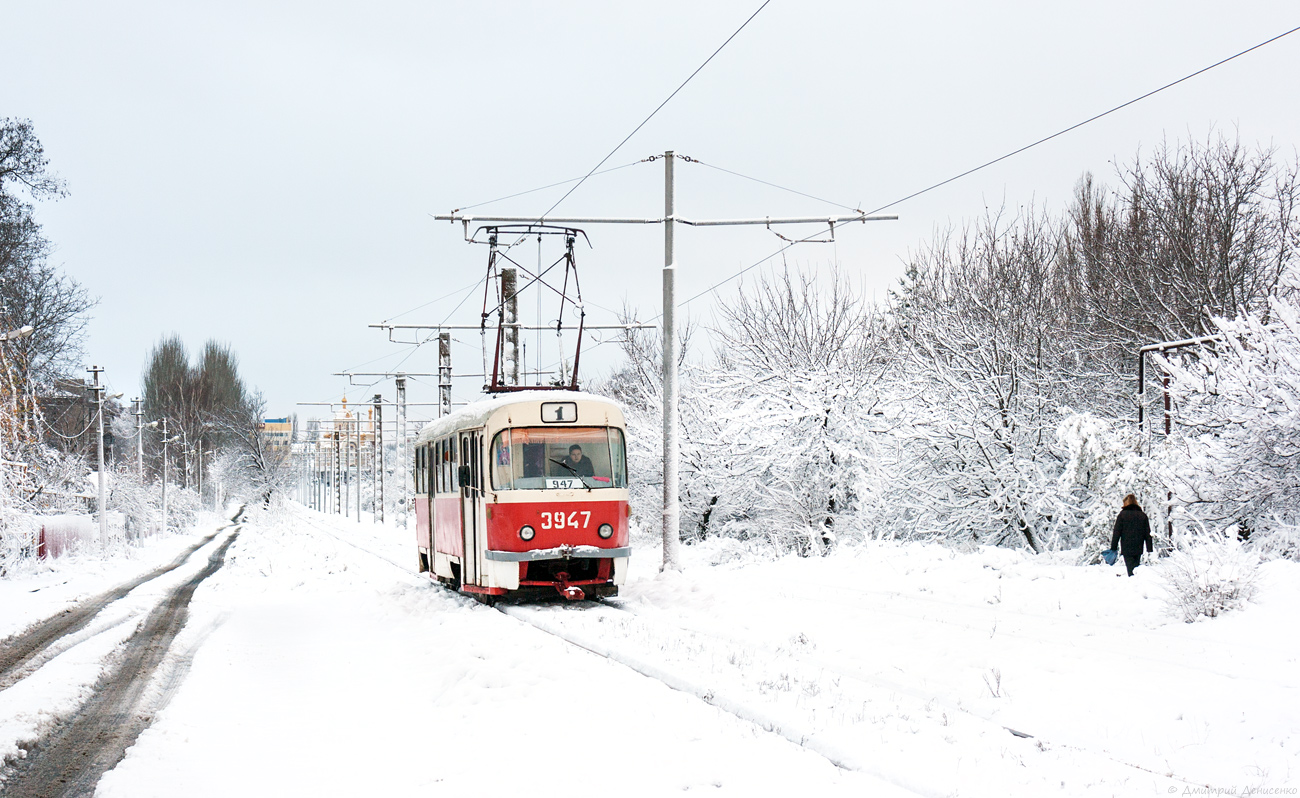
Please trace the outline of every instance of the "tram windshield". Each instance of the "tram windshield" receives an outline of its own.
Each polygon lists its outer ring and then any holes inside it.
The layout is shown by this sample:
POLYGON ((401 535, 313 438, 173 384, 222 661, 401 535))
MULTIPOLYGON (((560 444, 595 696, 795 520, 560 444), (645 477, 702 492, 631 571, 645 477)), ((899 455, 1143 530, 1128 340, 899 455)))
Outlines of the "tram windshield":
POLYGON ((617 428, 595 427, 538 428, 537 427, 504 429, 494 437, 491 454, 493 488, 497 490, 600 488, 626 488, 625 444, 622 431, 617 428))

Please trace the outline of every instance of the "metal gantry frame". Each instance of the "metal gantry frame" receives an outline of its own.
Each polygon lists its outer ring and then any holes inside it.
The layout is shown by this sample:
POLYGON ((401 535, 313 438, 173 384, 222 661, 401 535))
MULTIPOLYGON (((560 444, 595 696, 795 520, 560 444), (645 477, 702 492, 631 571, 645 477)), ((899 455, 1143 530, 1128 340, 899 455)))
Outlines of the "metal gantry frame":
POLYGON ((836 226, 856 222, 896 220, 897 215, 869 215, 865 213, 846 215, 790 217, 764 217, 703 220, 675 216, 674 161, 677 156, 671 149, 662 156, 665 162, 665 208, 663 217, 644 218, 626 217, 540 217, 487 215, 479 216, 458 213, 433 215, 435 220, 462 223, 466 239, 471 241, 470 226, 480 223, 492 225, 521 224, 562 226, 601 224, 661 224, 664 228, 663 305, 662 317, 663 351, 663 568, 680 569, 678 477, 679 451, 677 431, 679 420, 678 397, 678 370, 676 346, 674 229, 676 222, 693 227, 734 226, 766 226, 796 224, 824 224, 829 226, 832 239, 836 226))

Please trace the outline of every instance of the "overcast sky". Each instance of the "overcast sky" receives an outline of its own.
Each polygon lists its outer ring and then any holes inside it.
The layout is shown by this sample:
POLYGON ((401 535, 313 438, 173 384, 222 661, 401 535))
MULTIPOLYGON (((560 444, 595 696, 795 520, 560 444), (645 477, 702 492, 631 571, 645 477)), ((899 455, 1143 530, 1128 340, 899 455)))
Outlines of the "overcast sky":
MULTIPOLYGON (((435 371, 436 349, 393 345, 371 322, 477 323, 482 291, 458 305, 486 268, 486 249, 465 244, 460 229, 430 215, 587 173, 759 6, 761 1, 644 3, 226 2, 205 4, 158 2, 6 2, 0 64, 0 116, 30 118, 70 196, 38 207, 58 264, 100 299, 87 340, 87 363, 103 364, 111 389, 134 397, 147 353, 162 335, 175 332, 195 351, 209 338, 233 345, 247 380, 267 395, 269 415, 320 413, 294 403, 392 395, 391 383, 356 389, 330 374, 345 369, 435 371)), ((774 1, 606 165, 621 166, 667 150, 850 206, 874 209, 1117 105, 1300 24, 1296 2, 883 3, 774 1)), ((1058 213, 1086 169, 1112 184, 1114 165, 1167 140, 1204 139, 1214 130, 1278 148, 1291 159, 1300 140, 1300 33, 963 180, 891 208, 901 220, 843 228, 835 245, 805 245, 785 253, 788 265, 825 271, 835 261, 866 290, 881 296, 901 273, 904 257, 937 230, 980 216, 987 207, 1036 205, 1058 213)), ((592 228, 579 260, 589 323, 608 323, 626 301, 648 318, 659 314, 663 235, 658 227, 592 228)), ((698 218, 841 213, 842 209, 689 163, 677 166, 677 213, 698 218)), ((782 243, 763 228, 710 228, 678 234, 679 297, 688 297, 773 253, 782 243)), ((657 216, 664 210, 661 161, 592 178, 555 210, 557 214, 657 216)), ((503 214, 540 214, 563 195, 564 187, 474 209, 503 214)), ((479 370, 478 334, 457 333, 456 370, 479 370)), ((613 345, 591 352, 589 377, 614 365, 613 345)), ((711 294, 689 305, 690 314, 707 322, 719 297, 711 294)), ((472 399, 483 380, 458 381, 456 400, 472 399)), ((415 383, 411 401, 432 401, 433 389, 415 383)), ((532 245, 514 251, 535 264, 532 245)), ((781 257, 748 276, 783 265, 781 257)))

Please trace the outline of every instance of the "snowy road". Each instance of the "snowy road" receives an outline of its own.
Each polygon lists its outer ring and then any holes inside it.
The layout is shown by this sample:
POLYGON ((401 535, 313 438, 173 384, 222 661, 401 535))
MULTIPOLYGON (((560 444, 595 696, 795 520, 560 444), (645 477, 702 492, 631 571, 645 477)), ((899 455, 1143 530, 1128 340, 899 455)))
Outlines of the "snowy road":
MULTIPOLYGON (((1002 550, 957 554, 935 547, 891 547, 821 559, 711 566, 726 550, 697 550, 686 574, 656 574, 651 551, 641 557, 622 598, 607 603, 507 606, 500 612, 447 592, 411 571, 407 533, 298 510, 289 520, 222 531, 178 566, 99 606, 56 644, 9 669, 24 674, 0 692, 0 749, 12 762, 3 795, 89 795, 76 778, 61 793, 31 775, 49 751, 32 740, 53 741, 128 685, 139 734, 123 758, 110 744, 88 747, 107 768, 94 793, 100 797, 258 795, 415 795, 448 789, 487 793, 660 795, 685 791, 727 795, 1153 795, 1202 788, 1287 787, 1300 779, 1300 644, 1273 629, 1300 610, 1293 563, 1277 563, 1266 601, 1244 613, 1189 627, 1163 620, 1153 579, 1115 580, 1113 570, 1056 565, 1002 550), (128 665, 140 636, 185 603, 189 620, 165 633, 151 663, 128 665), (1135 682, 1141 689, 1121 694, 1119 681, 1135 682)), ((22 623, 0 615, 0 628, 16 630, 22 623)), ((50 607, 30 597, 30 614, 50 607)))

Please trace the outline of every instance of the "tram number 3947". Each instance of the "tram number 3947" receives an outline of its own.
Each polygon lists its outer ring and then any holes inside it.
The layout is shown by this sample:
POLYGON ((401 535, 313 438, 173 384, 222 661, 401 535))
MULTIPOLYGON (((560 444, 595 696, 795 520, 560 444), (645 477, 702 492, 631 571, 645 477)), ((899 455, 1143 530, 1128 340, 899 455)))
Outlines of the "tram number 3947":
POLYGON ((540 513, 542 519, 541 528, 545 530, 553 529, 578 528, 588 528, 592 511, 574 511, 567 514, 563 511, 544 511, 540 513), (581 524, 577 523, 581 516, 581 524))

